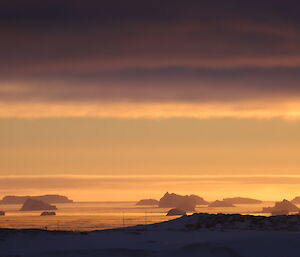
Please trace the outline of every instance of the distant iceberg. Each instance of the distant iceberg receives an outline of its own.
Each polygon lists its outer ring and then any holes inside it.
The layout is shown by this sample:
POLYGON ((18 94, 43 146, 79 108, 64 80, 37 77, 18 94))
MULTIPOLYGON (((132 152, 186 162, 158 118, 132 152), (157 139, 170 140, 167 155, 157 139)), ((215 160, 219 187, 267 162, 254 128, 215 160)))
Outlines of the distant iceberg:
POLYGON ((46 210, 57 210, 56 206, 52 205, 51 205, 40 200, 39 200, 28 198, 24 203, 20 211, 29 211, 46 210))

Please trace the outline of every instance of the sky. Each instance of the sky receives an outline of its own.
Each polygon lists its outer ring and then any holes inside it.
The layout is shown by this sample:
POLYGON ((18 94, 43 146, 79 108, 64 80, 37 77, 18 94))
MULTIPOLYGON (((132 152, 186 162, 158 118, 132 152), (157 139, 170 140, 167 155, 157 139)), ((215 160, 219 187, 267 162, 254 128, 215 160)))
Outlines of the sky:
POLYGON ((299 195, 300 135, 300 22, 298 1, 259 1, 209 0, 199 1, 157 0, 149 1, 127 0, 95 1, 61 0, 29 1, 12 0, 0 4, 0 174, 1 196, 8 194, 36 194, 54 192, 65 193, 79 200, 134 200, 151 195, 156 198, 167 190, 185 193, 197 193, 212 199, 220 195, 233 196, 239 194, 267 199, 299 195))

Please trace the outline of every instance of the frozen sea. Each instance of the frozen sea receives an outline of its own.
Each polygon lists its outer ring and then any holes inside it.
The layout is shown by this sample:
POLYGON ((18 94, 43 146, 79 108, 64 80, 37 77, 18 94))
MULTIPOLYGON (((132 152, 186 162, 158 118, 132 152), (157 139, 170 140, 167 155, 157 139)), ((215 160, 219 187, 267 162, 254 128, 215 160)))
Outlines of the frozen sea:
MULTIPOLYGON (((20 212, 21 205, 0 205, 0 210, 6 211, 6 216, 0 216, 0 228, 36 228, 52 230, 85 231, 99 230, 124 227, 142 224, 148 224, 155 223, 177 218, 177 216, 167 217, 166 212, 171 208, 159 208, 156 206, 137 206, 135 202, 77 202, 65 204, 56 204, 57 207, 56 216, 40 216, 41 211, 27 212, 20 212)), ((244 214, 261 215, 260 210, 266 206, 273 206, 274 202, 263 202, 262 204, 242 205, 238 205, 232 208, 210 208, 206 206, 197 206, 196 211, 208 213, 237 213, 244 214)))

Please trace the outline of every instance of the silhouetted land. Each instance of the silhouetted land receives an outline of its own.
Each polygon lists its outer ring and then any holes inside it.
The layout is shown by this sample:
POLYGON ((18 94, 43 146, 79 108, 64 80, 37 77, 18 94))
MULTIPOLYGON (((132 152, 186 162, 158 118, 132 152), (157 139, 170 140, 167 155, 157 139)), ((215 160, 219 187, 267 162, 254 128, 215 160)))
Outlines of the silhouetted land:
POLYGON ((230 198, 225 198, 222 200, 232 204, 260 204, 263 202, 260 200, 250 198, 240 197, 232 197, 230 198))
POLYGON ((160 200, 159 203, 159 207, 164 208, 176 208, 185 211, 195 211, 195 207, 198 205, 206 205, 209 203, 203 199, 203 198, 196 195, 184 195, 186 196, 179 195, 172 193, 171 194, 167 192, 160 200))
POLYGON ((284 200, 280 202, 276 202, 274 206, 275 207, 264 207, 262 210, 263 213, 268 213, 277 214, 281 213, 282 214, 287 214, 290 212, 298 212, 299 210, 299 209, 296 205, 289 201, 285 199, 284 200))
POLYGON ((143 199, 139 201, 135 204, 138 205, 158 205, 159 203, 159 201, 155 199, 143 199))
POLYGON ((294 204, 300 204, 300 196, 298 196, 294 198, 291 202, 294 204))
POLYGON ((24 203, 20 210, 21 211, 29 211, 46 210, 57 210, 56 206, 52 205, 51 205, 40 200, 28 198, 24 203))
POLYGON ((208 207, 235 207, 232 203, 222 200, 223 201, 217 200, 213 202, 208 205, 208 207))
POLYGON ((232 214, 206 214, 202 213, 183 217, 169 221, 155 224, 137 226, 119 229, 88 232, 72 232, 56 231, 0 229, 0 242, 1 256, 15 256, 30 257, 53 256, 92 257, 96 256, 127 257, 131 256, 144 257, 194 257, 198 256, 213 257, 282 257, 287 256, 296 257, 300 251, 300 215, 280 216, 274 216, 270 217, 232 214))
POLYGON ((29 198, 42 201, 50 204, 53 203, 71 203, 74 201, 69 199, 68 198, 68 197, 60 195, 42 195, 40 196, 5 196, 1 201, 0 199, 0 204, 24 204, 25 201, 29 198))

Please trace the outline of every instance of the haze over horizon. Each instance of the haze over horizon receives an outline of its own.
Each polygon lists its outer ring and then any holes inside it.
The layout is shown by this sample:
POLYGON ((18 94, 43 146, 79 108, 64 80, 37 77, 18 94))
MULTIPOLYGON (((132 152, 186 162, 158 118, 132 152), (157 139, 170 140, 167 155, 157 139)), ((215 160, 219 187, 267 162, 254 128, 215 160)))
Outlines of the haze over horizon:
POLYGON ((299 3, 295 1, 250 1, 190 1, 186 4, 176 0, 142 2, 137 0, 100 2, 96 1, 25 1, 13 0, 0 5, 0 187, 0 197, 9 194, 28 194, 63 193, 79 200, 136 200, 147 197, 156 198, 166 191, 181 193, 196 193, 209 199, 231 196, 245 196, 268 200, 299 196, 300 174, 300 32, 299 3))

